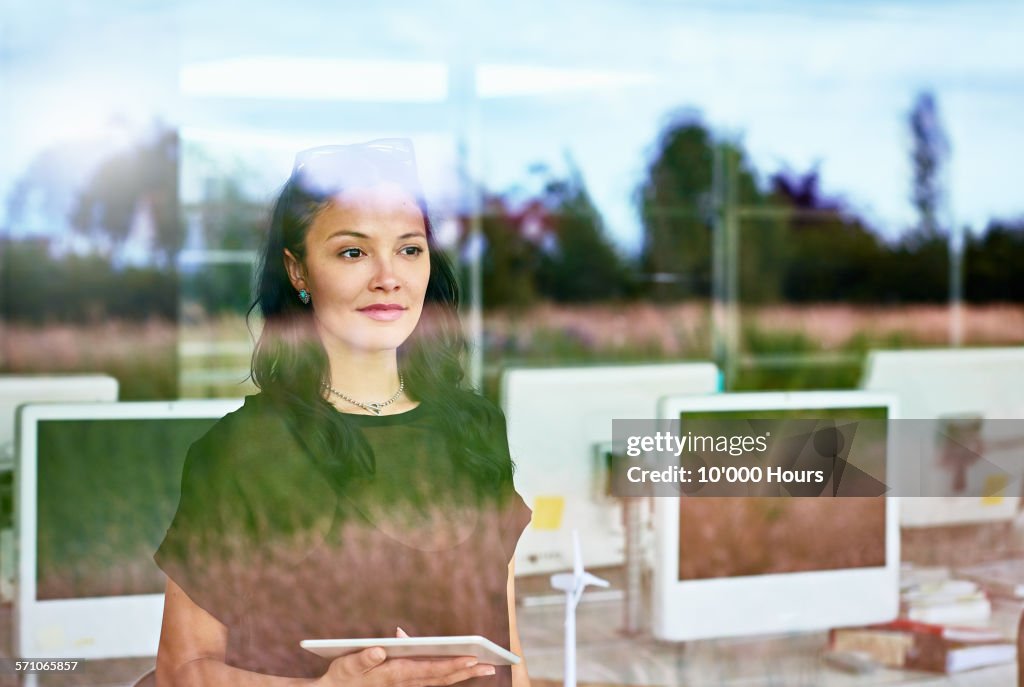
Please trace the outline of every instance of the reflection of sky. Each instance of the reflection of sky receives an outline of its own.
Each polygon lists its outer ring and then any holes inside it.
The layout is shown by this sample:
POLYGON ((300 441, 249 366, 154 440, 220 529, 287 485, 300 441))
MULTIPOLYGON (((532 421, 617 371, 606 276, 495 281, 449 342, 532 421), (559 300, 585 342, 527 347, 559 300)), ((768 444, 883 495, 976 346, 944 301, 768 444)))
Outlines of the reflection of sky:
MULTIPOLYGON (((539 160, 563 170, 565 151, 577 162, 614 235, 626 246, 636 246, 639 229, 631 197, 666 114, 681 107, 696 107, 718 134, 740 137, 762 173, 820 165, 826 191, 844 196, 891 235, 912 221, 905 115, 918 88, 933 87, 953 145, 951 212, 978 227, 989 217, 1020 214, 1016 162, 1024 153, 1024 130, 1017 123, 1024 108, 1024 54, 1015 48, 1024 27, 1024 5, 999 0, 927 2, 776 2, 766 11, 763 3, 713 2, 564 2, 549 6, 537 0, 467 12, 457 3, 308 3, 303 13, 285 9, 282 3, 188 2, 130 6, 110 1, 70 6, 51 0, 10 10, 0 61, 7 99, 1 114, 7 154, 0 159, 0 190, 5 196, 12 180, 42 146, 100 131, 113 110, 141 122, 152 112, 179 124, 215 157, 238 156, 227 167, 262 170, 246 179, 259 193, 268 193, 287 171, 290 149, 323 142, 408 133, 417 140, 421 161, 434 156, 439 195, 455 177, 454 131, 473 116, 449 104, 377 102, 351 102, 325 84, 320 98, 275 97, 259 99, 176 93, 183 70, 245 56, 357 61, 404 60, 435 65, 479 63, 479 154, 470 160, 492 190, 528 181, 527 166, 539 160)), ((300 80, 265 77, 263 86, 285 82, 301 88, 300 80)), ((429 83, 415 92, 432 93, 429 83)))

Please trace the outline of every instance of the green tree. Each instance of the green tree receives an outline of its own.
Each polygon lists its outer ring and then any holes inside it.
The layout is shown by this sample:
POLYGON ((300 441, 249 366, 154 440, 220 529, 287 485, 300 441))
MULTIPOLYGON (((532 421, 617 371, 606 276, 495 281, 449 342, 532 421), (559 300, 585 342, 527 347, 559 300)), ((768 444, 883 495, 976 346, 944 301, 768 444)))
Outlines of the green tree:
POLYGON ((1004 220, 991 222, 981 236, 968 234, 965 250, 965 297, 973 302, 1024 302, 1024 279, 1020 278, 1021 267, 1024 263, 1024 218, 1013 221, 1004 220))
POLYGON ((770 207, 770 198, 760 191, 755 171, 738 143, 716 143, 707 127, 690 113, 674 119, 662 133, 637 195, 644 233, 639 267, 650 284, 649 293, 658 300, 711 296, 714 214, 724 209, 715 207, 713 184, 716 146, 720 148, 721 160, 731 159, 735 164, 722 183, 733 183, 730 195, 737 206, 729 209, 737 213, 740 236, 739 261, 740 299, 747 302, 775 301, 781 293, 782 272, 786 253, 785 223, 767 213, 757 212, 770 207))
POLYGON ((912 140, 911 160, 913 169, 913 180, 911 198, 919 216, 918 230, 928 237, 942 233, 939 216, 944 200, 945 190, 943 180, 944 168, 950 153, 949 143, 940 118, 936 98, 931 91, 923 91, 917 95, 908 118, 908 122, 912 140))
MULTIPOLYGON (((195 210, 203 248, 214 250, 243 251, 257 252, 263 242, 269 220, 270 208, 251 199, 233 175, 207 180, 203 200, 195 210)), ((228 312, 245 313, 253 301, 254 264, 242 262, 190 265, 183 269, 181 289, 183 302, 197 303, 208 313, 228 312)))
POLYGON ((3 316, 12 320, 82 322, 112 317, 139 319, 154 317, 174 320, 177 315, 177 276, 173 259, 182 238, 178 222, 177 133, 161 128, 153 137, 118 153, 103 155, 104 150, 93 144, 56 144, 40 152, 22 173, 7 200, 8 220, 2 255, 2 270, 5 283, 2 306, 3 316), (130 234, 141 210, 150 213, 156 252, 148 265, 134 267, 114 262, 115 254, 130 234), (66 239, 77 234, 94 239, 86 246, 66 239))
POLYGON ((777 173, 770 178, 774 206, 791 210, 788 220, 789 249, 786 261, 783 294, 787 301, 798 302, 836 301, 870 302, 876 300, 881 283, 876 277, 882 267, 888 264, 886 248, 874 231, 845 207, 841 200, 824 195, 821 190, 819 172, 813 169, 805 173, 777 173))
POLYGON ((84 234, 99 239, 109 239, 109 243, 116 248, 128 238, 140 211, 148 212, 155 228, 153 263, 173 268, 173 261, 184 239, 179 218, 178 177, 178 136, 176 130, 160 129, 149 139, 103 161, 81 192, 69 218, 73 227, 84 234))
POLYGON ((173 320, 177 312, 177 294, 172 276, 167 271, 150 268, 129 268, 115 269, 107 258, 96 255, 53 257, 47 239, 23 239, 3 241, 3 317, 9 321, 37 323, 54 322, 87 323, 115 317, 128 320, 162 319, 173 320))
POLYGON ((722 144, 722 154, 733 157, 737 162, 737 173, 734 178, 737 187, 735 196, 739 206, 736 210, 739 216, 739 300, 746 304, 758 304, 776 302, 782 297, 784 275, 791 251, 790 239, 791 233, 785 217, 778 214, 775 199, 771 194, 762 192, 758 183, 756 169, 746 160, 745 153, 737 144, 722 144))
POLYGON ((662 133, 637 195, 644 232, 640 258, 640 269, 651 285, 650 294, 659 300, 710 295, 711 273, 711 235, 713 144, 710 133, 700 121, 690 115, 684 115, 671 123, 662 133))
POLYGON ((537 273, 538 290, 546 297, 559 302, 589 302, 607 300, 626 296, 631 292, 626 264, 621 260, 616 248, 607 238, 602 219, 587 191, 578 167, 569 159, 569 179, 550 179, 545 187, 543 206, 549 208, 547 223, 551 240, 544 245, 537 273))
POLYGON ((908 117, 908 127, 910 131, 912 175, 911 200, 918 214, 918 224, 904 235, 894 249, 895 265, 902 279, 899 290, 902 299, 914 302, 937 302, 946 300, 950 294, 949 271, 950 253, 947 228, 942 227, 941 214, 945 201, 944 169, 950 153, 949 143, 940 118, 936 98, 931 91, 922 91, 916 97, 908 117))
POLYGON ((535 276, 539 261, 539 248, 522 234, 522 213, 514 211, 505 197, 495 194, 485 198, 481 229, 484 242, 481 259, 482 265, 482 294, 485 307, 504 307, 523 308, 536 301, 537 295, 535 276))

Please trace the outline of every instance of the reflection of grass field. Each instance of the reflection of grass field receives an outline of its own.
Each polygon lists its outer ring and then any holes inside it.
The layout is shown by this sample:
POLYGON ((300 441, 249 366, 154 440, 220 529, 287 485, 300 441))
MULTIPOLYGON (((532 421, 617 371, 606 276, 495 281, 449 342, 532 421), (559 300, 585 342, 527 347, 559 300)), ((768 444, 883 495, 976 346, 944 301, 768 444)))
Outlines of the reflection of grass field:
MULTIPOLYGON (((771 366, 742 365, 734 388, 738 390, 854 388, 860 379, 863 356, 873 348, 947 347, 949 339, 949 313, 944 306, 893 306, 857 307, 833 304, 801 306, 779 305, 745 309, 741 316, 741 354, 749 356, 780 358, 771 366), (836 359, 807 364, 810 355, 833 354, 836 359)), ((488 393, 496 392, 498 367, 511 363, 527 365, 702 359, 711 358, 712 323, 708 306, 699 302, 668 305, 636 303, 613 306, 540 306, 521 313, 494 311, 485 316, 485 356, 493 371, 484 382, 488 393)), ((965 346, 1024 345, 1024 305, 965 306, 962 316, 965 346)))
MULTIPOLYGON (((242 316, 226 316, 203 321, 192 319, 180 328, 170 323, 104 323, 86 326, 56 325, 38 326, 8 325, 0 339, 0 370, 22 372, 107 371, 121 381, 122 399, 171 398, 179 395, 179 372, 200 380, 180 389, 187 396, 236 396, 251 392, 252 387, 242 383, 248 366, 249 335, 242 316), (177 358, 178 346, 185 342, 227 342, 236 348, 207 357, 177 358)), ((511 363, 529 365, 700 359, 711 358, 711 320, 707 303, 690 302, 672 305, 639 304, 572 306, 541 305, 522 312, 492 311, 485 316, 485 356, 490 370, 486 390, 494 391, 498 367, 511 363)), ((849 354, 845 359, 808 366, 797 362, 741 369, 737 389, 838 388, 855 386, 860 376, 860 358, 868 349, 947 346, 949 321, 945 306, 856 307, 840 305, 780 306, 747 308, 742 315, 742 352, 753 355, 801 356, 824 353, 849 354)), ((1024 305, 966 306, 963 311, 964 345, 1024 345, 1024 305)))
POLYGON ((714 577, 881 566, 885 564, 885 499, 871 498, 694 498, 682 499, 680 511, 680 579, 704 579, 714 577))
POLYGON ((160 592, 163 578, 150 559, 171 520, 177 504, 181 469, 188 446, 212 425, 213 419, 188 419, 165 424, 137 420, 69 421, 43 424, 40 429, 38 464, 38 598, 59 598, 160 592))
POLYGON ((124 400, 169 399, 177 397, 177 330, 172 323, 155 320, 146 323, 108 322, 85 325, 53 324, 40 326, 0 323, 0 373, 49 374, 84 372, 104 372, 117 378, 120 384, 120 398, 124 400))
MULTIPOLYGON (((599 354, 656 348, 666 357, 706 357, 710 351, 711 316, 706 304, 688 303, 665 306, 642 303, 613 306, 540 306, 519 315, 493 311, 484 320, 494 354, 537 355, 536 343, 543 343, 551 332, 562 332, 564 340, 575 342, 577 346, 599 354)), ((783 305, 744 309, 741 325, 747 334, 744 349, 752 353, 799 353, 804 346, 817 351, 860 350, 869 346, 943 346, 949 341, 949 319, 947 309, 941 306, 859 307, 840 305, 820 305, 798 306, 783 305)), ((1024 343, 1024 306, 1009 305, 964 307, 965 345, 1006 345, 1024 343)))

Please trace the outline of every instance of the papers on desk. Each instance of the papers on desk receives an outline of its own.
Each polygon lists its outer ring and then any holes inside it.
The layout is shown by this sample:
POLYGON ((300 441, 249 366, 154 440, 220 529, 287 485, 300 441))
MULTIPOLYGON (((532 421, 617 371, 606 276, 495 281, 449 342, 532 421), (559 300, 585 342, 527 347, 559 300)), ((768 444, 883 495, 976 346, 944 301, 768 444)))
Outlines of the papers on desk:
POLYGON ((901 616, 912 620, 930 623, 947 624, 987 624, 992 612, 991 603, 983 590, 974 581, 963 579, 925 579, 905 574, 901 582, 901 616))
POLYGON ((1009 560, 997 561, 957 569, 957 575, 974 582, 991 595, 1007 598, 1024 599, 1024 558, 1018 558, 1009 560))

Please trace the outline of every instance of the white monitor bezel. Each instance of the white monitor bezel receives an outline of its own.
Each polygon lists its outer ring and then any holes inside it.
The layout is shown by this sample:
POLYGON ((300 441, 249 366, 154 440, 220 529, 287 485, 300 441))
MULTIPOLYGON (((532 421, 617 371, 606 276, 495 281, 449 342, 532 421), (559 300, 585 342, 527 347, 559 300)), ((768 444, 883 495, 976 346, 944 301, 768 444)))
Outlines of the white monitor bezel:
POLYGON ((60 420, 108 420, 218 418, 240 407, 243 399, 218 399, 159 402, 82 403, 26 405, 19 408, 15 481, 15 530, 18 536, 20 553, 14 608, 14 653, 21 658, 73 658, 92 659, 155 655, 159 640, 163 601, 163 593, 143 595, 51 600, 36 600, 37 550, 37 429, 39 421, 60 420))
POLYGON ((12 445, 11 456, 0 454, 0 473, 12 470, 14 466, 13 446, 17 432, 16 427, 17 407, 29 403, 55 403, 110 402, 117 401, 119 390, 118 380, 112 376, 97 374, 82 374, 78 375, 0 375, 0 410, 11 413, 0 422, 0 443, 9 437, 12 445), (10 419, 10 435, 5 435, 4 431, 10 419))
MULTIPOLYGON (((902 417, 935 421, 939 416, 990 411, 984 414, 984 419, 1020 419, 1024 414, 1024 389, 1007 371, 1024 369, 1024 347, 874 350, 868 353, 860 386, 863 390, 895 394, 900 400, 902 417), (963 381, 966 374, 983 387, 949 388, 950 394, 937 393, 943 386, 949 387, 949 377, 963 381), (993 400, 993 386, 1001 392, 999 400, 993 400), (895 380, 888 375, 897 370, 903 374, 895 380), (1007 390, 1013 390, 1014 400, 1007 402, 1007 390)), ((928 496, 905 498, 901 506, 901 526, 906 527, 935 527, 1012 520, 1018 514, 1021 498, 1013 494, 997 498, 985 498, 978 496, 928 496)))
MULTIPOLYGON (((898 498, 886 497, 886 564, 880 567, 679 581, 679 497, 655 497, 654 510, 656 559, 652 609, 654 637, 670 641, 820 630, 838 626, 867 624, 889 620, 897 616, 899 605, 899 531, 898 498)), ((724 411, 805 410, 836 408, 887 407, 889 420, 897 416, 897 399, 889 394, 858 391, 813 391, 807 392, 733 393, 702 397, 665 397, 659 404, 659 419, 677 420, 682 412, 724 411)), ((892 469, 892 432, 888 433, 888 472, 892 469)))
MULTIPOLYGON (((27 403, 53 403, 112 402, 118 400, 119 384, 117 378, 102 374, 26 375, 22 374, 10 375, 0 375, 0 475, 7 476, 14 470, 15 456, 16 419, 18 407, 27 403)), ((13 602, 16 559, 16 548, 13 526, 0 530, 0 601, 13 602)))
POLYGON ((594 447, 603 443, 612 446, 612 419, 649 418, 656 412, 658 399, 667 394, 715 394, 720 388, 721 375, 716 365, 702 360, 677 363, 507 368, 503 371, 500 399, 508 420, 508 440, 516 467, 516 487, 531 508, 536 508, 535 497, 543 495, 563 499, 564 507, 558 528, 539 529, 534 521, 523 534, 516 549, 516 575, 531 575, 572 569, 573 561, 572 529, 579 529, 582 556, 588 567, 623 565, 624 533, 619 499, 595 496, 594 485, 598 481, 594 455, 580 455, 582 436, 594 447))

